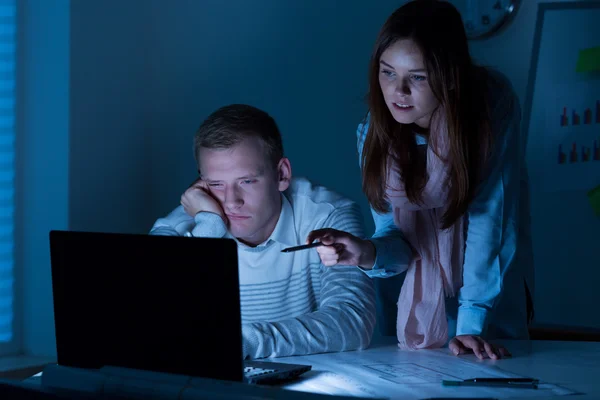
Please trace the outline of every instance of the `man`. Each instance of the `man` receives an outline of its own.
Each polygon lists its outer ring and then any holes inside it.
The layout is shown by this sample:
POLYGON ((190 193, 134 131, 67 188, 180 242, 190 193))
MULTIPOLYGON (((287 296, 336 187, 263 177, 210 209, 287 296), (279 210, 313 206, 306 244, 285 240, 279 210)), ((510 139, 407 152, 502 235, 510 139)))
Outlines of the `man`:
POLYGON ((276 122, 266 113, 248 105, 230 105, 217 110, 204 121, 195 135, 194 150, 200 177, 181 197, 181 205, 164 218, 157 219, 150 234, 234 238, 238 244, 238 251, 244 358, 277 357, 325 352, 354 350, 369 347, 375 323, 375 297, 371 280, 356 266, 325 267, 314 249, 282 254, 281 249, 305 243, 308 233, 316 229, 331 227, 363 237, 361 212, 356 204, 321 186, 313 186, 307 179, 292 178, 291 163, 283 154, 282 140, 276 122))

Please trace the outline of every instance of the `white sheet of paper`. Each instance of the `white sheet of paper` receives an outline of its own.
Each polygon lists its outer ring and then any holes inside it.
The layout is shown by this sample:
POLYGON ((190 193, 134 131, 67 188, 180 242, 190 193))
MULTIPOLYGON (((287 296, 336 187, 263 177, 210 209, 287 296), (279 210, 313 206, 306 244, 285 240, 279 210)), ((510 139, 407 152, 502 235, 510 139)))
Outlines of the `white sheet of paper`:
POLYGON ((454 397, 459 396, 472 397, 476 396, 498 398, 525 397, 543 397, 574 394, 571 390, 548 383, 542 383, 538 389, 520 389, 485 387, 442 387, 442 380, 461 380, 479 377, 491 377, 504 378, 520 376, 502 370, 492 365, 478 361, 473 355, 459 358, 449 354, 446 349, 434 350, 421 350, 417 352, 395 351, 382 351, 374 356, 375 349, 369 352, 368 359, 362 357, 360 352, 328 354, 322 357, 310 356, 310 362, 299 357, 294 357, 294 363, 311 363, 314 369, 298 381, 287 385, 287 389, 327 394, 379 398, 421 399, 431 397, 454 397))

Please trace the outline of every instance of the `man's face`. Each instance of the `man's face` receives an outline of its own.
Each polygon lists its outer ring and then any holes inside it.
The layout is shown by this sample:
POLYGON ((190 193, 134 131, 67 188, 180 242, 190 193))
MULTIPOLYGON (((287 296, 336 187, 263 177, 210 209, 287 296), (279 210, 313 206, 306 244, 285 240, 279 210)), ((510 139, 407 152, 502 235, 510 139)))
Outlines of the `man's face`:
MULTIPOLYGON (((199 153, 199 169, 202 180, 207 183, 212 194, 219 202, 223 209, 228 220, 228 229, 232 235, 248 245, 257 245, 263 242, 271 235, 278 221, 281 209, 281 202, 280 191, 286 190, 289 185, 289 172, 286 180, 281 178, 281 167, 282 163, 289 165, 289 161, 285 158, 280 162, 278 170, 274 168, 267 155, 264 143, 258 137, 250 137, 228 149, 214 149, 200 148, 199 153)), ((283 177, 287 174, 284 170, 283 177)))

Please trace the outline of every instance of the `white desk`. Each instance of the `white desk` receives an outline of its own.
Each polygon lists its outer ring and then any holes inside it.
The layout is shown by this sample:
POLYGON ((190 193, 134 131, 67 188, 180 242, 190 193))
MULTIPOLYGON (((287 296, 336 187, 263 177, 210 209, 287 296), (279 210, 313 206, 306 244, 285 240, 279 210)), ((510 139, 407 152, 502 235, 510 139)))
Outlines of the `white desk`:
POLYGON ((430 397, 481 397, 523 399, 567 399, 548 389, 511 389, 460 387, 442 387, 441 379, 462 379, 484 375, 491 376, 496 373, 537 378, 543 383, 555 384, 584 394, 569 398, 576 400, 600 399, 600 343, 595 342, 507 341, 503 343, 513 354, 512 358, 494 361, 489 359, 480 361, 473 355, 457 357, 450 354, 447 349, 410 351, 402 351, 396 346, 394 338, 388 338, 363 351, 280 358, 275 361, 313 365, 313 370, 305 374, 302 379, 282 386, 287 389, 330 394, 407 399, 420 399, 430 397))
MULTIPOLYGON (((600 343, 587 342, 511 341, 503 343, 513 354, 512 358, 495 361, 491 360, 477 360, 474 355, 457 357, 450 354, 447 349, 410 351, 401 351, 396 345, 393 337, 362 351, 322 354, 273 359, 273 361, 313 365, 313 369, 298 379, 280 386, 287 391, 228 382, 208 380, 196 386, 202 393, 226 393, 231 399, 248 398, 264 398, 281 399, 314 397, 301 392, 347 396, 387 398, 393 399, 456 398, 482 397, 500 399, 565 399, 561 394, 584 393, 568 399, 579 400, 600 399, 600 343), (441 384, 442 379, 460 380, 469 378, 490 376, 503 377, 520 375, 541 380, 540 389, 513 389, 497 388, 445 387, 441 384)), ((74 369, 61 379, 69 384, 65 387, 76 389, 71 383, 86 386, 85 391, 99 385, 96 372, 74 369)), ((166 392, 180 393, 181 387, 176 385, 166 392)), ((153 383, 145 384, 152 392, 156 389, 153 383)))

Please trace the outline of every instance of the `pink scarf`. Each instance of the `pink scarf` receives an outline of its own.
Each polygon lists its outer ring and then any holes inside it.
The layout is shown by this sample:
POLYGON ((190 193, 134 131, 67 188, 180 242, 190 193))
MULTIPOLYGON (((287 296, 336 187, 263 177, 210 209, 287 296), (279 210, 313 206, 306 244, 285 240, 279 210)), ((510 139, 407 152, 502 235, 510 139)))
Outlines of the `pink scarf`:
POLYGON ((430 143, 427 150, 427 168, 428 180, 423 192, 423 204, 412 204, 406 196, 397 168, 388 168, 387 187, 386 194, 393 208, 395 223, 412 247, 414 254, 398 299, 397 329, 398 345, 403 349, 435 348, 443 346, 448 341, 448 329, 445 306, 445 296, 454 297, 462 285, 462 269, 464 253, 463 217, 450 228, 442 231, 440 219, 445 210, 448 191, 446 183, 448 172, 447 158, 449 145, 445 118, 439 109, 432 121, 430 132, 430 143))

